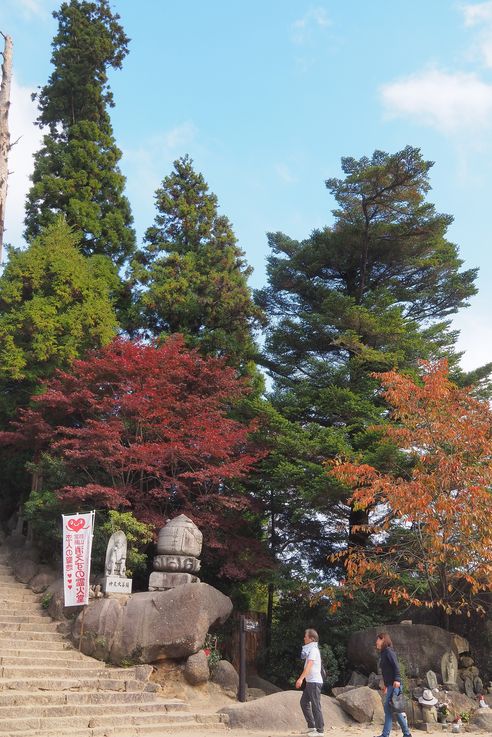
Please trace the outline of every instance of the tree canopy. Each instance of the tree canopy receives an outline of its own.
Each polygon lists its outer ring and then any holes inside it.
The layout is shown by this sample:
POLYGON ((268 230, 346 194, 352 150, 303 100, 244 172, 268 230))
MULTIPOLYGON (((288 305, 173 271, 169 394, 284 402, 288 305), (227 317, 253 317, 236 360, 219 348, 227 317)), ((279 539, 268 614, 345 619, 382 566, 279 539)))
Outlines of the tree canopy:
POLYGON ((53 41, 52 63, 55 70, 37 96, 39 108, 38 125, 48 131, 43 140, 43 147, 36 153, 31 187, 26 202, 26 236, 28 240, 38 235, 41 229, 52 222, 58 214, 64 214, 69 224, 78 228, 83 234, 81 247, 86 255, 105 254, 120 266, 135 250, 135 239, 129 202, 123 194, 125 182, 118 165, 121 154, 115 143, 107 107, 113 105, 113 98, 108 85, 107 69, 120 68, 127 53, 128 40, 119 22, 119 16, 112 13, 108 1, 69 0, 52 14, 58 22, 58 32, 53 41))
POLYGON ((243 516, 252 506, 249 497, 236 491, 232 482, 249 472, 260 455, 247 438, 255 426, 241 423, 227 416, 231 403, 248 392, 246 380, 238 379, 235 371, 218 358, 202 357, 195 351, 186 350, 182 336, 173 336, 159 346, 120 339, 82 359, 75 360, 70 370, 58 373, 48 382, 45 393, 33 398, 33 407, 22 410, 14 432, 0 433, 0 442, 33 448, 37 472, 64 502, 78 509, 93 506, 131 510, 137 518, 158 528, 177 512, 184 512, 193 519, 204 532, 207 542, 205 557, 216 562, 224 575, 240 578, 267 559, 262 552, 261 543, 248 534, 248 525, 243 516))
POLYGON ((36 385, 50 376, 57 367, 67 367, 71 361, 90 348, 103 345, 111 341, 116 332, 117 323, 111 297, 111 282, 115 285, 119 278, 106 259, 96 256, 86 259, 78 248, 80 238, 61 217, 56 222, 42 231, 26 250, 10 248, 8 262, 0 278, 0 382, 4 402, 8 407, 27 402, 36 385))
POLYGON ((449 380, 447 362, 424 365, 422 383, 395 371, 379 374, 384 396, 391 408, 391 420, 381 431, 406 457, 407 461, 399 471, 384 473, 367 464, 344 462, 330 467, 330 472, 353 489, 352 502, 358 507, 371 510, 366 530, 372 542, 364 548, 352 548, 335 554, 333 559, 343 561, 346 571, 344 588, 348 593, 364 588, 384 594, 392 602, 440 608, 446 615, 483 609, 479 595, 492 590, 492 521, 490 513, 490 490, 492 483, 492 413, 488 403, 474 398, 470 389, 459 388, 449 380))
POLYGON ((210 192, 203 176, 195 171, 191 159, 186 156, 174 162, 174 169, 156 192, 157 213, 154 224, 146 231, 146 244, 135 263, 134 275, 140 286, 138 306, 140 324, 154 336, 179 332, 184 335, 189 345, 196 346, 204 353, 227 356, 231 364, 245 366, 256 353, 252 333, 261 324, 262 312, 254 303, 247 282, 251 270, 246 264, 227 217, 219 215, 217 197, 210 192))

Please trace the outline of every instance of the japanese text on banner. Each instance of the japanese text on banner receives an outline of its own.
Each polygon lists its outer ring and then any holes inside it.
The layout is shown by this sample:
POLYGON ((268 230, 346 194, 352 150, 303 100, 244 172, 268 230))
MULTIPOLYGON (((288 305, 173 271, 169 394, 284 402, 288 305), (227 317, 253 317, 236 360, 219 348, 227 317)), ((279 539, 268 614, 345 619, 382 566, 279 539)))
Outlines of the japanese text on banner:
POLYGON ((63 525, 63 558, 64 580, 64 606, 78 606, 88 604, 89 590, 91 555, 94 517, 94 511, 86 514, 68 515, 62 515, 63 525))

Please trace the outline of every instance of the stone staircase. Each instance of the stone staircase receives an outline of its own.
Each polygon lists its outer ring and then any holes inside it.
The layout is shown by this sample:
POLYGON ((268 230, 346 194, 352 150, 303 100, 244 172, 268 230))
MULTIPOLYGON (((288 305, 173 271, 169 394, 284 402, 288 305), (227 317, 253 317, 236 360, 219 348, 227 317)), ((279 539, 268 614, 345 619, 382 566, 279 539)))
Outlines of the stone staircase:
POLYGON ((0 737, 147 737, 180 731, 184 735, 208 727, 221 731, 226 727, 219 714, 192 714, 187 703, 177 699, 165 700, 156 693, 158 686, 146 679, 147 667, 116 668, 79 653, 65 637, 57 632, 57 625, 43 610, 40 597, 14 579, 4 558, 0 557, 0 737))

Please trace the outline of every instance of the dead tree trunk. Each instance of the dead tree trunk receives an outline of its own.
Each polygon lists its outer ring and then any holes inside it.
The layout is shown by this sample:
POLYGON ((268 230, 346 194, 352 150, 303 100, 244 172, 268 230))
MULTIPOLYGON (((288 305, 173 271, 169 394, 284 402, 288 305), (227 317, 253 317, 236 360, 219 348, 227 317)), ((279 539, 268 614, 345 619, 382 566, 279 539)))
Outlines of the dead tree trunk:
POLYGON ((10 149, 10 135, 8 123, 8 119, 10 104, 10 95, 12 71, 13 43, 11 37, 0 32, 4 39, 3 62, 1 68, 2 74, 0 90, 0 265, 3 260, 3 241, 7 192, 8 170, 8 157, 10 149))

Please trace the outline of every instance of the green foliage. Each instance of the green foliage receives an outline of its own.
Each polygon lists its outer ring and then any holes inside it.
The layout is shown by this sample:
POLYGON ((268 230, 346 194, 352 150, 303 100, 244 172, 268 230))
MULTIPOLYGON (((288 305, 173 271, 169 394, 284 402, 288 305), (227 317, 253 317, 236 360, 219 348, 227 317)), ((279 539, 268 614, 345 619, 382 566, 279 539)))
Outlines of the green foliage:
POLYGON ((55 70, 38 95, 39 111, 38 124, 50 132, 44 136, 42 148, 36 153, 32 180, 33 184, 28 194, 26 208, 26 236, 29 240, 36 236, 60 214, 64 214, 68 222, 82 231, 81 249, 86 255, 105 254, 120 266, 135 250, 135 240, 129 203, 124 194, 125 179, 117 165, 122 154, 115 144, 107 107, 114 104, 108 85, 107 69, 120 68, 127 53, 128 39, 106 0, 91 2, 84 0, 71 0, 62 4, 60 10, 53 15, 59 22, 58 32, 53 41, 52 63, 55 70))
POLYGON ((213 674, 218 664, 222 658, 222 643, 220 635, 214 635, 207 633, 204 643, 202 647, 207 657, 208 664, 211 676, 213 674))
POLYGON ((41 605, 43 609, 48 609, 49 606, 53 597, 53 593, 44 593, 41 599, 41 605))
POLYGON ((62 555, 62 532, 61 517, 63 510, 60 501, 53 491, 43 490, 37 491, 33 490, 24 504, 24 515, 30 522, 34 540, 43 560, 49 561, 53 564, 60 564, 62 555))
MULTIPOLYGON (((434 206, 426 201, 431 163, 423 159, 419 150, 409 146, 393 155, 378 151, 370 158, 341 160, 345 179, 328 179, 327 186, 338 204, 333 225, 314 231, 306 240, 297 241, 280 232, 269 234, 268 286, 256 293, 257 303, 266 311, 269 321, 262 364, 269 370, 274 382, 270 399, 274 408, 290 423, 296 426, 299 452, 289 452, 288 438, 295 434, 286 424, 287 438, 279 432, 271 457, 266 460, 268 482, 261 492, 266 497, 270 491, 272 506, 279 510, 275 531, 282 555, 282 541, 291 536, 305 538, 300 528, 294 533, 297 522, 318 523, 320 547, 325 555, 327 547, 334 549, 348 528, 352 543, 365 545, 367 536, 359 532, 367 513, 340 503, 347 499, 347 490, 323 480, 322 465, 324 460, 352 456, 388 468, 405 462, 396 449, 386 442, 382 448, 380 437, 369 428, 386 420, 386 408, 372 372, 400 367, 414 372, 419 359, 448 355, 453 365, 458 360, 453 348, 458 335, 449 329, 448 317, 465 305, 475 291, 476 269, 463 270, 456 246, 446 239, 446 230, 453 218, 436 212, 434 206), (309 517, 302 513, 310 503, 309 517)), ((305 545, 299 548, 299 565, 320 571, 314 544, 310 553, 305 545)))
POLYGON ((147 230, 145 248, 134 262, 134 278, 140 289, 139 299, 135 307, 135 327, 142 327, 155 335, 179 332, 185 335, 189 345, 199 347, 203 353, 228 356, 232 363, 247 369, 256 351, 252 337, 254 329, 262 322, 262 311, 254 304, 247 280, 252 270, 246 266, 242 252, 238 247, 229 219, 218 214, 217 197, 208 191, 208 187, 202 175, 195 172, 188 156, 174 162, 174 169, 156 192, 157 214, 154 225, 147 230))
MULTIPOLYGON (((292 687, 302 668, 300 657, 304 631, 308 628, 316 629, 320 638, 320 649, 328 677, 326 683, 329 689, 336 684, 344 684, 349 676, 346 652, 349 638, 352 632, 373 626, 390 618, 390 609, 384 599, 362 591, 335 613, 330 613, 327 600, 313 600, 307 587, 298 585, 290 591, 277 595, 272 631, 272 644, 261 665, 263 675, 283 688, 292 687)), ((391 610, 391 616, 395 617, 395 611, 391 610)))
POLYGON ((38 380, 46 378, 58 367, 65 367, 85 350, 108 343, 116 332, 116 318, 110 297, 109 268, 97 258, 87 260, 78 249, 78 238, 63 219, 59 218, 36 238, 26 250, 10 249, 8 262, 0 279, 0 380, 28 381, 33 386, 38 380))

